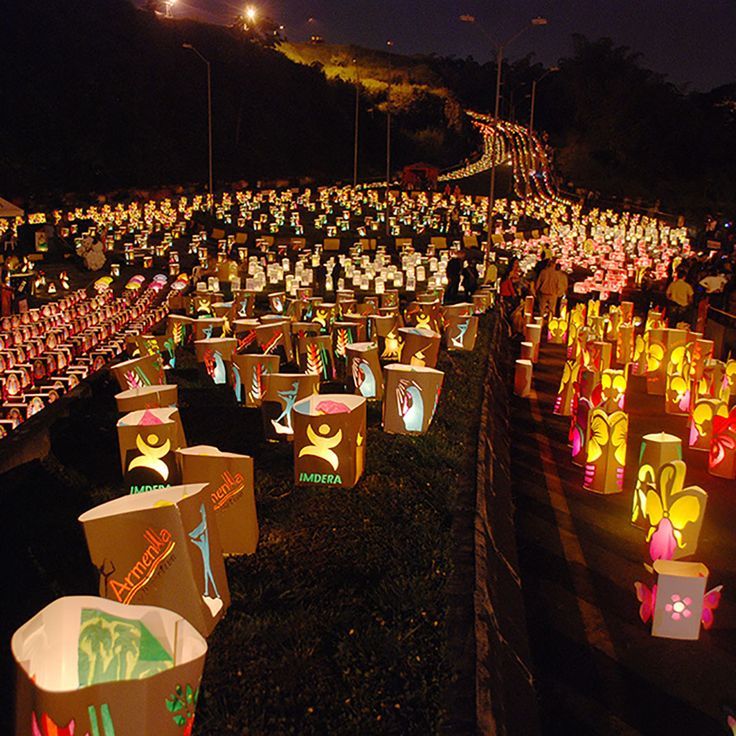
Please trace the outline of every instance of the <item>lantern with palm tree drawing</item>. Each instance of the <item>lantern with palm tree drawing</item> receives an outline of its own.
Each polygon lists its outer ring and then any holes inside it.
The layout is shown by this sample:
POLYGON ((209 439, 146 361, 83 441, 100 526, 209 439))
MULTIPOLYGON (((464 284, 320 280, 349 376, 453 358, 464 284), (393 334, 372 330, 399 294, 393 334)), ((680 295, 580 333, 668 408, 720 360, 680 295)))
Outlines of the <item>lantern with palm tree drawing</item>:
POLYGON ((111 372, 122 391, 154 385, 161 385, 165 383, 165 379, 163 367, 163 361, 160 355, 147 355, 118 363, 111 367, 111 372))
POLYGON ((270 374, 279 372, 280 360, 279 355, 268 355, 253 353, 242 355, 233 354, 230 375, 230 382, 238 402, 249 408, 256 408, 260 407, 264 396, 266 379, 270 374))
POLYGON ((153 732, 159 736, 181 736, 191 733, 207 649, 207 641, 181 614, 152 605, 127 605, 95 596, 67 596, 53 601, 20 627, 12 636, 11 649, 16 665, 16 686, 15 733, 33 736, 132 736, 153 732))
POLYGON ((318 376, 320 381, 331 381, 335 379, 336 375, 334 355, 332 347, 333 339, 331 335, 318 335, 306 335, 298 340, 299 367, 306 373, 318 376))

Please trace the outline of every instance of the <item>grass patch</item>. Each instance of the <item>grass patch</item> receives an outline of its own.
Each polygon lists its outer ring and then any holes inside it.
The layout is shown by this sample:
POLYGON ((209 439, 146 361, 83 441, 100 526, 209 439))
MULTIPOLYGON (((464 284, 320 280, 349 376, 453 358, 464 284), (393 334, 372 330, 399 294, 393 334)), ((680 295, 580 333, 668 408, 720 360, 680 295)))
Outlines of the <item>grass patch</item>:
MULTIPOLYGON (((223 449, 254 456, 261 539, 256 555, 226 561, 233 605, 211 637, 195 734, 300 734, 435 733, 449 716, 447 694, 453 665, 448 660, 447 581, 452 572, 452 527, 459 490, 475 484, 476 443, 483 381, 488 361, 490 317, 484 317, 474 353, 441 354, 439 368, 447 373, 438 411, 428 435, 412 438, 387 435, 380 430, 380 406, 369 407, 366 472, 358 486, 350 491, 294 487, 292 448, 263 442, 259 412, 236 407, 229 391, 201 383, 190 359, 175 375, 180 385, 180 406, 189 444, 211 443, 223 449)), ((69 417, 59 420, 52 430, 53 454, 46 461, 27 464, 0 478, 12 514, 5 543, 19 573, 10 585, 11 613, 2 621, 6 656, 4 674, 11 675, 8 640, 13 630, 51 600, 62 595, 97 592, 77 515, 91 506, 122 494, 117 451, 114 387, 99 383, 92 398, 80 400, 69 417)), ((472 579, 467 596, 472 607, 472 579)))

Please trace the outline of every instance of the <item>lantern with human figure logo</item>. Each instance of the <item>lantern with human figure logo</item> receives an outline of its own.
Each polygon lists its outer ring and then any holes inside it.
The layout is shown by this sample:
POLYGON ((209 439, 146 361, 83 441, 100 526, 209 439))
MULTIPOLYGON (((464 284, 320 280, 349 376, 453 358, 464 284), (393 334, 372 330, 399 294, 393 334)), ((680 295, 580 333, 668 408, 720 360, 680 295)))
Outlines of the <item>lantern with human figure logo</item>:
POLYGON ((270 441, 291 441, 293 437, 293 408, 297 402, 318 393, 320 377, 312 374, 276 373, 266 377, 264 394, 261 406, 264 432, 265 438, 270 441))
POLYGON ((259 533, 254 491, 253 459, 246 455, 224 452, 213 446, 200 445, 177 450, 177 458, 181 470, 182 484, 206 483, 214 514, 218 525, 222 552, 227 555, 251 554, 255 552, 258 541, 259 533))
POLYGON ((312 396, 294 405, 294 464, 295 482, 302 484, 314 484, 326 487, 352 488, 361 477, 365 464, 366 416, 366 401, 361 396, 346 394, 326 394, 312 396))
POLYGON ((179 482, 179 474, 174 453, 178 448, 187 446, 178 410, 174 408, 154 408, 134 411, 125 415, 118 421, 117 426, 121 466, 125 484, 133 494, 173 485, 179 482))
POLYGON ((190 485, 181 485, 118 498, 93 508, 80 516, 93 565, 99 572, 100 595, 125 604, 141 604, 162 606, 183 615, 203 636, 209 635, 230 604, 230 597, 218 529, 206 483, 190 485))

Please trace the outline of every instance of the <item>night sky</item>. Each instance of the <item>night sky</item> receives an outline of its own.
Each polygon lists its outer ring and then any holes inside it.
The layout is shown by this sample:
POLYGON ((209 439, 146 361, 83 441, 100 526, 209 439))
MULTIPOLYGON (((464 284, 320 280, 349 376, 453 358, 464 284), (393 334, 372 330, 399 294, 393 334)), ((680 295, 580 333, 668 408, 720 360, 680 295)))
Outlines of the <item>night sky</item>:
POLYGON ((248 4, 254 5, 286 27, 285 34, 290 40, 301 41, 316 33, 333 43, 354 43, 373 48, 385 47, 386 39, 394 40, 396 53, 436 53, 440 55, 471 56, 485 62, 491 55, 490 44, 478 27, 458 21, 461 14, 472 14, 493 39, 505 40, 536 15, 548 17, 549 26, 531 29, 509 48, 508 55, 513 59, 534 51, 536 58, 549 65, 571 53, 571 34, 580 33, 594 40, 604 35, 642 55, 645 66, 667 75, 669 80, 686 88, 705 91, 722 84, 736 81, 736 0, 514 0, 505 3, 476 0, 457 2, 450 0, 238 0, 176 0, 175 14, 218 23, 228 23, 248 4))

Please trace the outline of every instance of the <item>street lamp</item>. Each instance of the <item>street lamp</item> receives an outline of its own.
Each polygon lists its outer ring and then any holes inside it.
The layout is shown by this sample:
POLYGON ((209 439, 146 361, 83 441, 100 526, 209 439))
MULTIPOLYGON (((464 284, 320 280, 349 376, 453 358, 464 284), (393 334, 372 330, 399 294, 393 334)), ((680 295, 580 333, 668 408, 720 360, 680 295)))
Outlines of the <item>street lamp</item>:
POLYGON ((356 57, 352 60, 355 67, 355 110, 354 133, 354 149, 353 172, 353 187, 357 187, 358 169, 358 156, 359 134, 359 95, 360 91, 359 80, 359 71, 356 57))
MULTIPOLYGON (((548 69, 539 77, 532 81, 530 111, 530 115, 528 131, 528 142, 530 155, 531 157, 532 151, 534 124, 535 106, 537 85, 547 76, 552 73, 559 71, 559 67, 553 66, 548 69)), ((530 172, 527 172, 526 181, 524 206, 526 215, 526 206, 529 192, 530 172)))
MULTIPOLYGON (((494 125, 497 126, 499 117, 501 80, 503 57, 505 48, 518 38, 531 27, 548 25, 548 19, 541 17, 535 17, 526 25, 513 35, 501 43, 496 45, 496 61, 497 67, 496 90, 494 110, 494 125)), ((491 141, 491 151, 490 186, 487 213, 487 226, 488 230, 486 246, 486 254, 490 253, 492 244, 493 224, 493 211, 495 203, 495 184, 496 146, 497 130, 494 129, 491 141)), ((473 15, 462 15, 459 20, 476 25, 493 44, 493 40, 485 30, 477 22, 473 15)))
POLYGON ((390 51, 395 43, 389 39, 386 44, 389 50, 389 78, 388 82, 386 103, 387 107, 386 149, 386 236, 390 235, 389 210, 390 170, 391 152, 391 118, 390 99, 392 79, 392 59, 390 55, 390 51))
POLYGON ((207 70, 207 99, 208 121, 208 143, 209 165, 209 192, 211 201, 210 206, 214 207, 213 174, 212 111, 212 95, 211 72, 211 65, 208 59, 203 55, 192 45, 188 43, 184 43, 181 47, 192 51, 206 64, 207 70))

